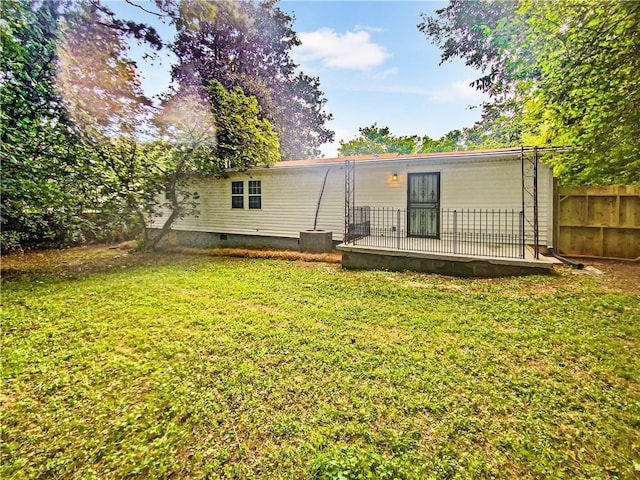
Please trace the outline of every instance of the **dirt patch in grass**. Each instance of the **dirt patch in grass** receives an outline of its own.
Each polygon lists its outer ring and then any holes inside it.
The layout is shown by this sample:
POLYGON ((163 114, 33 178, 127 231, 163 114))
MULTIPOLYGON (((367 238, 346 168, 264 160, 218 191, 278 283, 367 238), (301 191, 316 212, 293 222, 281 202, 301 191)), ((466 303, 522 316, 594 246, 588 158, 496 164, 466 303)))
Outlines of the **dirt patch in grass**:
POLYGON ((640 292, 640 262, 633 261, 582 259, 573 259, 583 263, 585 266, 585 270, 574 270, 572 273, 576 275, 588 275, 601 276, 606 284, 613 290, 620 290, 630 292, 640 292), (591 267, 598 270, 595 271, 587 267, 591 267), (602 272, 601 274, 596 271, 602 272))
POLYGON ((46 274, 72 274, 85 273, 89 271, 110 268, 114 266, 131 265, 134 259, 131 253, 134 245, 128 243, 113 245, 96 245, 58 249, 35 251, 5 255, 0 258, 2 279, 5 280, 17 277, 46 274))
POLYGON ((153 264, 159 261, 179 261, 195 256, 267 259, 337 264, 341 263, 341 254, 337 252, 319 254, 298 252, 293 250, 258 248, 227 248, 205 249, 179 247, 163 248, 148 252, 137 251, 134 242, 107 245, 103 244, 52 250, 33 251, 0 256, 0 270, 2 280, 49 275, 72 276, 153 264))
POLYGON ((226 257, 273 259, 310 262, 336 263, 340 263, 342 257, 340 253, 336 251, 328 253, 309 253, 292 250, 269 248, 220 248, 206 249, 183 247, 172 247, 165 250, 169 252, 174 252, 192 255, 202 255, 226 257))

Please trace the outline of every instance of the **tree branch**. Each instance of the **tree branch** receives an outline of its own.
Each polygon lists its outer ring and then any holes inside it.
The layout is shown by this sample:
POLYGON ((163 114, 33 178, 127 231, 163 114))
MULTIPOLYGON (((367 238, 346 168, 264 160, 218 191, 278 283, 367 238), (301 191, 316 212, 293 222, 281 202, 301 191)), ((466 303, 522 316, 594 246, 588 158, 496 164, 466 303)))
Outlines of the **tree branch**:
POLYGON ((125 0, 125 2, 131 5, 140 9, 145 12, 155 16, 162 19, 169 18, 171 18, 170 15, 161 13, 154 12, 145 8, 141 5, 137 4, 130 0, 125 0))

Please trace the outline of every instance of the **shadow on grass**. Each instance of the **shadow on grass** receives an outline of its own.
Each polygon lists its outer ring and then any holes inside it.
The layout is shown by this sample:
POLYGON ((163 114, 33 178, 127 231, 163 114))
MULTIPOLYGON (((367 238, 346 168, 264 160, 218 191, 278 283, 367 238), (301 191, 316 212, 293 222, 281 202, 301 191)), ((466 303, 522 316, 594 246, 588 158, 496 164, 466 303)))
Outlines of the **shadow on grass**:
POLYGON ((241 259, 271 259, 308 262, 340 263, 341 255, 336 252, 321 254, 304 253, 291 250, 258 248, 226 248, 204 249, 181 247, 171 247, 159 248, 150 252, 137 251, 132 241, 121 244, 113 245, 96 245, 50 250, 34 251, 21 254, 11 254, 2 257, 0 270, 1 274, 1 281, 23 281, 61 278, 65 279, 82 277, 93 274, 119 271, 123 269, 165 264, 176 265, 202 261, 203 257, 225 257, 241 259))

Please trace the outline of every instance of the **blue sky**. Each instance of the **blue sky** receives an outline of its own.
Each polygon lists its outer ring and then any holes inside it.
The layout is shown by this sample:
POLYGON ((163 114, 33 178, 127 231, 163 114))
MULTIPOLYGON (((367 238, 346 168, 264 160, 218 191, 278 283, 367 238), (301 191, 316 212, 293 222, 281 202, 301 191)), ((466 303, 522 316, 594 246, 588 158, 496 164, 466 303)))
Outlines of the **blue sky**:
MULTIPOLYGON (((279 5, 282 10, 295 16, 294 28, 303 44, 292 51, 292 56, 304 72, 320 78, 320 87, 327 99, 326 109, 335 116, 328 126, 336 132, 336 141, 321 148, 326 157, 336 156, 339 139, 347 141, 358 136, 358 129, 376 123, 380 126, 388 126, 395 135, 427 135, 437 138, 453 129, 471 126, 480 116, 480 108, 469 109, 482 103, 483 96, 467 85, 480 74, 459 60, 440 65, 440 52, 416 26, 421 20, 420 13, 432 14, 435 9, 445 6, 447 2, 423 1, 327 1, 281 0, 279 5)), ((143 87, 149 95, 160 93, 168 87, 170 58, 152 65, 139 61, 144 79, 143 87)), ((145 14, 121 1, 114 0, 105 2, 124 16, 150 21, 145 14)), ((161 27, 161 34, 171 37, 171 28, 161 27)))
MULTIPOLYGON (((292 55, 306 73, 319 77, 327 100, 327 108, 334 116, 331 126, 336 132, 336 141, 352 139, 358 135, 358 128, 371 125, 388 126, 395 135, 426 135, 436 138, 453 129, 472 125, 480 117, 480 110, 467 108, 482 102, 483 97, 467 85, 480 75, 460 61, 440 66, 440 50, 416 27, 421 20, 421 13, 431 14, 435 9, 446 6, 447 2, 392 1, 361 1, 309 2, 299 0, 282 2, 280 8, 295 15, 294 27, 303 43, 292 55)), ((329 156, 334 155, 336 145, 327 146, 322 150, 329 156)))

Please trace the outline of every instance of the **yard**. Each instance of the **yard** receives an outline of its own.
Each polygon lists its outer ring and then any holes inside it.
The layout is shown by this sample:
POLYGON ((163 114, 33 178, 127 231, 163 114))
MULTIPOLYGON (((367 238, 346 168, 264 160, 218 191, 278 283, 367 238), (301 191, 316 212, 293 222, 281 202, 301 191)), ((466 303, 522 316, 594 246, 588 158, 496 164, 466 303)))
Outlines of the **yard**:
POLYGON ((459 279, 427 274, 343 271, 339 264, 281 259, 237 258, 175 253, 131 254, 124 250, 94 247, 3 258, 2 313, 2 478, 401 478, 636 478, 640 473, 640 285, 639 265, 598 264, 604 275, 587 275, 561 267, 556 275, 495 279, 459 279))

